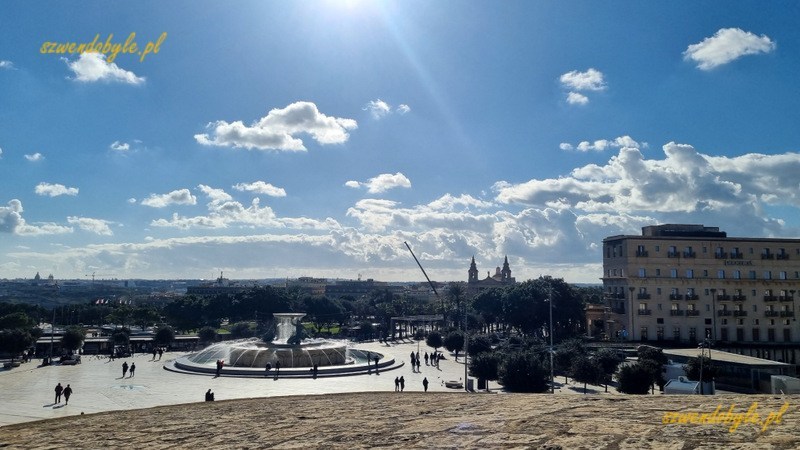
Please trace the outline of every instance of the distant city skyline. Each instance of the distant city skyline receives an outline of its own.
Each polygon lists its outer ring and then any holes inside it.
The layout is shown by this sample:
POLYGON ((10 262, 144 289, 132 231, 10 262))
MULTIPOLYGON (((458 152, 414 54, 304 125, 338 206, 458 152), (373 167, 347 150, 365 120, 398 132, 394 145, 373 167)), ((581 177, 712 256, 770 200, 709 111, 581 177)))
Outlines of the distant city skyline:
POLYGON ((800 63, 800 7, 794 2, 647 2, 519 1, 497 2, 328 0, 287 2, 242 1, 235 4, 181 0, 174 2, 103 3, 5 2, 0 10, 0 280, 52 274, 58 279, 84 279, 94 273, 118 279, 213 279, 222 271, 231 279, 316 277, 410 282, 424 279, 403 242, 408 242, 434 281, 464 281, 473 255, 481 278, 507 260, 517 281, 550 274, 572 283, 597 283, 602 275, 601 242, 608 235, 639 234, 643 226, 665 223, 692 223, 718 227, 733 237, 800 237, 800 97, 795 92, 800 63), (109 42, 107 53, 78 53, 81 45, 109 42))

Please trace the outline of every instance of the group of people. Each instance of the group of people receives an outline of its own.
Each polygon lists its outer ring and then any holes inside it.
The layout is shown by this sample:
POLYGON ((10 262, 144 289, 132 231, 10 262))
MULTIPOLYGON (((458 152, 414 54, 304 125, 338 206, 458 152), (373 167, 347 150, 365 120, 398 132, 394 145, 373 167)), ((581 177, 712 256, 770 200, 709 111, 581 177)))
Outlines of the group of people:
MULTIPOLYGON (((439 362, 443 357, 441 353, 437 352, 432 352, 430 355, 425 351, 424 356, 425 366, 431 365, 429 366, 439 367, 439 362)), ((420 372, 421 359, 418 350, 416 353, 412 351, 410 355, 411 361, 412 371, 416 372, 420 372)))
POLYGON ((58 383, 55 388, 55 398, 54 403, 58 405, 61 401, 62 394, 65 400, 65 404, 68 404, 70 396, 72 395, 73 391, 69 383, 66 387, 62 387, 61 383, 58 383))
POLYGON ((136 366, 134 362, 132 362, 130 366, 128 364, 126 360, 122 365, 122 378, 125 378, 126 374, 130 373, 129 378, 133 377, 135 373, 136 366))
POLYGON ((212 389, 208 389, 208 390, 205 394, 205 401, 215 401, 214 394, 211 390, 212 389))
MULTIPOLYGON (((404 390, 405 385, 405 381, 403 376, 400 376, 395 378, 395 391, 398 392, 403 392, 404 390)), ((424 392, 427 392, 429 384, 429 383, 426 376, 422 381, 424 392)))
POLYGON ((160 360, 165 350, 163 347, 154 347, 152 350, 153 359, 154 361, 156 360, 156 356, 158 356, 158 360, 160 360))

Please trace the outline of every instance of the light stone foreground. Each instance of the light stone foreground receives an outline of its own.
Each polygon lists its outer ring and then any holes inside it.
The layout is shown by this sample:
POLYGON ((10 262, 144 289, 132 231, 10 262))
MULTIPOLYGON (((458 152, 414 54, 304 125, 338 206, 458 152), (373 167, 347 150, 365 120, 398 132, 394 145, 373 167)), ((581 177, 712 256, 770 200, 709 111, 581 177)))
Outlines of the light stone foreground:
MULTIPOLYGON (((165 353, 161 361, 152 361, 152 354, 137 354, 133 357, 111 361, 86 355, 78 365, 37 367, 40 361, 35 360, 12 370, 0 370, 0 426, 37 420, 100 412, 146 408, 203 401, 205 392, 211 388, 217 400, 280 396, 379 391, 393 392, 395 377, 404 376, 406 391, 422 391, 422 378, 428 377, 430 392, 454 391, 443 386, 444 381, 463 379, 465 366, 448 355, 438 369, 421 364, 421 373, 412 373, 409 358, 410 351, 418 349, 416 343, 386 345, 374 342, 357 344, 357 348, 380 353, 394 358, 399 368, 369 375, 291 379, 219 377, 207 374, 184 374, 164 370, 165 362, 187 353, 165 353), (74 393, 68 406, 54 405, 54 387, 59 382, 64 386, 70 383, 74 393), (135 377, 122 379, 121 366, 124 361, 136 364, 135 377)), ((419 346, 420 354, 432 350, 423 344, 419 346)), ((497 384, 491 382, 490 387, 498 388, 497 384)))

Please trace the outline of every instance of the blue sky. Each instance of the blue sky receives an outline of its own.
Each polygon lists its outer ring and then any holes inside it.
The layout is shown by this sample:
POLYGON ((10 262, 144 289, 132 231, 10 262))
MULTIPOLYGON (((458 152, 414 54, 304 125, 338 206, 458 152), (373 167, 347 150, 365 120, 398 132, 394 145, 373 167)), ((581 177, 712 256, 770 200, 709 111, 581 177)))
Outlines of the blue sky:
POLYGON ((574 282, 597 282, 602 273, 600 243, 607 235, 639 233, 642 226, 660 223, 699 223, 720 228, 732 236, 799 237, 800 101, 796 85, 800 66, 799 5, 792 2, 681 2, 491 2, 330 0, 287 2, 2 2, 0 17, 0 278, 32 277, 36 272, 61 278, 84 278, 91 272, 117 278, 214 278, 221 270, 231 279, 312 276, 398 280, 423 279, 402 242, 410 243, 434 280, 463 280, 472 255, 484 274, 507 257, 518 280, 549 274, 574 282), (140 49, 166 33, 156 55, 47 53, 47 42, 87 44, 95 39, 123 44, 131 33, 140 49))

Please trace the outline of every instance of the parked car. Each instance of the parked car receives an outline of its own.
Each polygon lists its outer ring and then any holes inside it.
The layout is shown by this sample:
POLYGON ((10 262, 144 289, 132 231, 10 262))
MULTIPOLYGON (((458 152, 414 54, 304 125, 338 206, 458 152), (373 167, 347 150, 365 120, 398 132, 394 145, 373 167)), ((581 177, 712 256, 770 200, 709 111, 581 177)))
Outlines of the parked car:
POLYGON ((62 356, 60 359, 60 364, 65 365, 75 365, 80 363, 81 361, 81 356, 79 355, 70 355, 66 356, 62 356))

